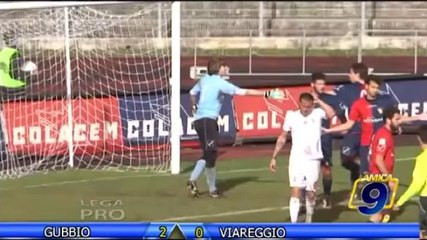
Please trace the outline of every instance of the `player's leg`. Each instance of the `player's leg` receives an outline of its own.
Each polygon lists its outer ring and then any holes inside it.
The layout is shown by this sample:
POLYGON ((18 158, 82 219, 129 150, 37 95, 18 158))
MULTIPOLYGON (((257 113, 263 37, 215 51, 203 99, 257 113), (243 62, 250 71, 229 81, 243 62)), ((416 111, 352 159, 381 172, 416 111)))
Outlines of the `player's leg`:
POLYGON ((312 217, 314 213, 314 210, 316 202, 316 190, 320 172, 320 160, 312 160, 306 162, 305 167, 306 189, 305 187, 306 193, 306 223, 311 223, 312 221, 312 217))
MULTIPOLYGON (((351 133, 345 135, 342 140, 341 154, 341 165, 350 172, 350 182, 351 184, 350 189, 352 189, 355 182, 360 176, 360 166, 357 160, 359 156, 360 142, 360 134, 351 133)), ((351 197, 351 191, 348 196, 351 197)), ((355 194, 356 198, 359 194, 355 194)))
MULTIPOLYGON (((367 174, 369 174, 369 146, 360 146, 359 153, 360 165, 359 172, 359 176, 362 177, 367 174)), ((360 200, 360 192, 365 185, 366 183, 362 181, 358 186, 357 191, 358 191, 358 195, 356 195, 357 199, 355 200, 360 200)))
POLYGON ((354 134, 350 133, 352 134, 347 134, 343 137, 342 141, 341 154, 341 163, 344 168, 350 171, 350 173, 351 187, 352 187, 354 183, 359 177, 360 167, 356 160, 359 154, 360 142, 360 135, 358 134, 354 134))
POLYGON ((302 190, 301 188, 300 195, 300 208, 299 213, 301 214, 305 214, 306 212, 306 208, 305 204, 306 200, 305 201, 306 197, 306 191, 304 187, 302 190))
POLYGON ((360 169, 359 174, 360 176, 364 176, 364 175, 369 173, 369 146, 360 146, 359 154, 360 162, 360 169))
POLYGON ((206 128, 205 126, 206 134, 206 148, 204 154, 204 158, 206 161, 206 172, 207 182, 209 189, 209 193, 210 197, 216 198, 220 196, 219 195, 216 185, 216 171, 217 147, 217 141, 219 132, 217 121, 212 119, 208 119, 206 123, 206 128))
POLYGON ((323 208, 328 209, 332 208, 331 207, 331 201, 332 179, 332 165, 333 167, 332 160, 332 136, 328 135, 324 135, 323 137, 322 135, 322 142, 321 144, 322 148, 322 152, 324 157, 321 162, 322 182, 324 194, 323 201, 322 199, 323 204, 323 208))
POLYGON ((199 139, 200 146, 203 152, 203 154, 201 158, 197 161, 195 166, 191 174, 187 184, 187 187, 193 197, 198 197, 199 193, 196 182, 203 171, 206 165, 206 161, 204 155, 205 155, 206 143, 206 134, 205 127, 207 118, 203 118, 195 121, 194 122, 194 127, 199 139))
POLYGON ((305 188, 306 182, 305 184, 305 180, 302 170, 301 172, 302 167, 298 164, 293 164, 291 159, 288 170, 289 174, 289 179, 291 190, 291 195, 289 204, 289 208, 290 218, 292 223, 296 223, 298 219, 300 209, 301 201, 301 192, 303 188, 305 188))

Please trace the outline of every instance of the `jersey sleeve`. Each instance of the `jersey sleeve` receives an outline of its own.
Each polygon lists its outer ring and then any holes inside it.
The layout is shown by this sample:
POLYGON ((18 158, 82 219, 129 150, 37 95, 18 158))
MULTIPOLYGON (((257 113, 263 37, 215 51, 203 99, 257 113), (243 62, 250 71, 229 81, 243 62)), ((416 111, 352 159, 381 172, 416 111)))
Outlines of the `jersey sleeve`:
POLYGON ((223 94, 233 95, 237 94, 242 95, 244 94, 244 90, 227 81, 223 79, 221 79, 220 89, 223 94))
POLYGON ((287 111, 284 122, 282 129, 283 131, 287 132, 291 131, 293 122, 293 111, 289 110, 290 111, 287 111))
POLYGON ((192 87, 190 91, 190 95, 196 95, 200 92, 201 88, 200 85, 200 81, 198 82, 192 87))
POLYGON ((417 157, 417 158, 414 170, 413 172, 412 181, 410 185, 406 191, 399 199, 397 203, 398 206, 401 206, 410 199, 418 193, 420 192, 423 187, 426 183, 427 178, 427 174, 425 172, 426 167, 427 169, 426 159, 419 159, 425 157, 425 155, 421 155, 417 157))
POLYGON ((379 155, 383 157, 384 157, 386 152, 388 148, 390 148, 391 141, 386 137, 382 136, 378 136, 372 144, 372 147, 375 152, 377 156, 379 155))
POLYGON ((360 121, 361 116, 360 111, 360 105, 358 101, 356 101, 351 107, 349 115, 349 119, 353 121, 360 121))

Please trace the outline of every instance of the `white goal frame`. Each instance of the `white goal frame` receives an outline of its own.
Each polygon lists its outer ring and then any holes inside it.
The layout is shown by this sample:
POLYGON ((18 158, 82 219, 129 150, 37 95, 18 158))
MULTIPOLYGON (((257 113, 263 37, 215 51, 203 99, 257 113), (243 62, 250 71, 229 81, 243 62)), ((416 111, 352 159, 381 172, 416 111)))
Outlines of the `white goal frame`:
MULTIPOLYGON (((171 99, 170 98, 171 107, 171 130, 170 134, 171 152, 171 174, 180 174, 180 131, 181 125, 180 118, 180 109, 181 105, 180 100, 180 91, 181 86, 180 81, 181 65, 180 61, 181 45, 181 2, 177 1, 173 1, 171 9, 171 24, 172 32, 170 42, 171 40, 171 75, 170 79, 171 99)), ((21 1, 17 2, 0 2, 0 10, 11 10, 49 8, 64 8, 65 13, 65 23, 68 23, 68 8, 76 6, 89 6, 98 5, 136 3, 129 1, 98 1, 100 2, 66 1, 62 2, 58 1, 44 1, 40 2, 36 1, 21 1)), ((73 121, 71 97, 71 70, 69 34, 68 24, 65 24, 65 38, 66 70, 67 106, 67 113, 68 125, 71 126, 73 121)), ((68 137, 69 160, 68 165, 73 168, 73 147, 72 134, 70 133, 68 137)))

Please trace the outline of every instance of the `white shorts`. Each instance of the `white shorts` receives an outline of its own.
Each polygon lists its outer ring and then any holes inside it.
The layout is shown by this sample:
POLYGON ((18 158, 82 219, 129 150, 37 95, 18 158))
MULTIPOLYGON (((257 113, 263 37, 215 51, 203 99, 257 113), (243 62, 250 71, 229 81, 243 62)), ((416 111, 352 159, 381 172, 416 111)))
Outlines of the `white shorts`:
POLYGON ((291 187, 304 188, 308 191, 316 191, 317 183, 319 178, 320 170, 320 160, 308 160, 304 161, 300 161, 294 164, 290 160, 289 169, 289 181, 291 187))

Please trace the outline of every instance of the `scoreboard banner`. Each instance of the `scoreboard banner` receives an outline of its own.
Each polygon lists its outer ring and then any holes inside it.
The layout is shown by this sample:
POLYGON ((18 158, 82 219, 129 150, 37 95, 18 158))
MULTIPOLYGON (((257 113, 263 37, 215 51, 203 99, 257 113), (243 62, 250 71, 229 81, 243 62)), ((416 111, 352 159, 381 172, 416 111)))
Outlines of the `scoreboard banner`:
POLYGON ((51 223, 0 223, 0 238, 74 238, 76 239, 93 238, 147 239, 198 239, 207 238, 220 239, 275 238, 285 239, 300 238, 312 239, 339 238, 368 238, 372 239, 381 238, 410 238, 417 239, 419 235, 419 224, 415 223, 393 223, 383 224, 361 223, 322 223, 302 224, 280 223, 175 223, 171 222, 135 223, 83 223, 51 223))

